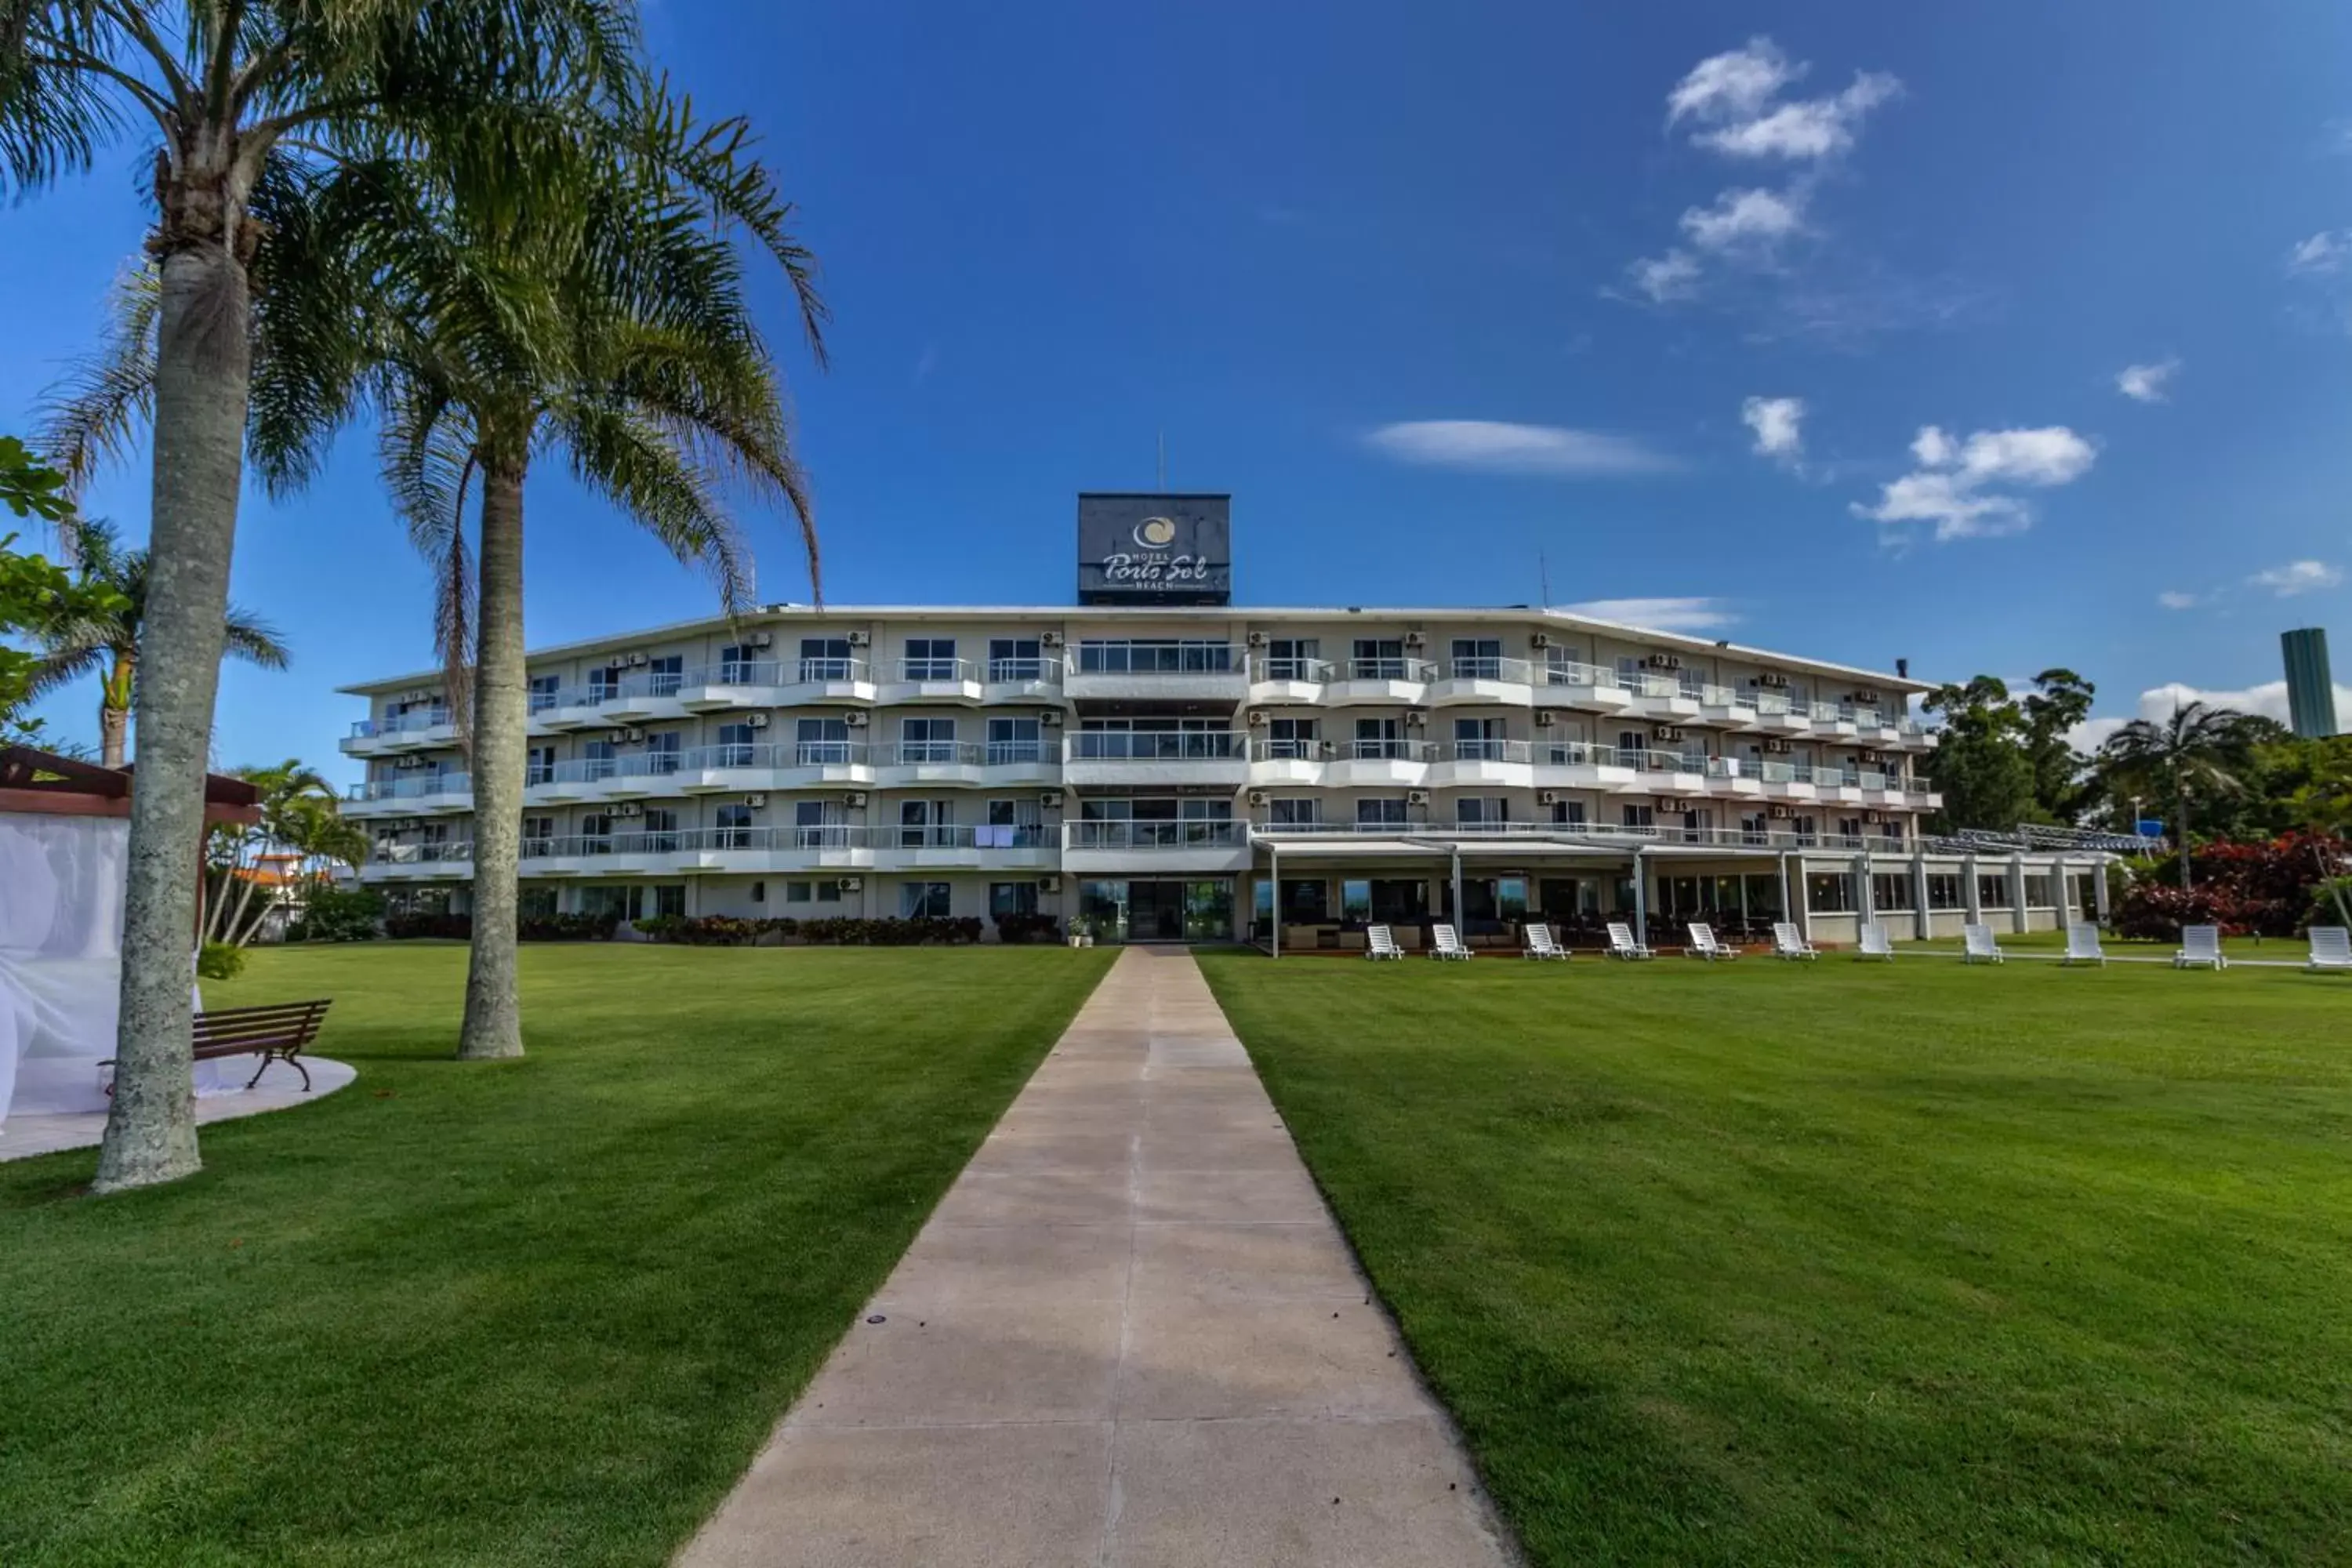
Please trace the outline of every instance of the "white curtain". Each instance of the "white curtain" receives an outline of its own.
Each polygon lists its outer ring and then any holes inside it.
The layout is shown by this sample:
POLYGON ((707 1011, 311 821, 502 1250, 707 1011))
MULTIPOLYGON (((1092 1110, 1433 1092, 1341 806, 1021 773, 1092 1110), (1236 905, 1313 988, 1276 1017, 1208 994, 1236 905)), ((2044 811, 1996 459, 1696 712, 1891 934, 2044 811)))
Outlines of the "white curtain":
POLYGON ((126 819, 0 813, 0 1116, 105 1109, 100 1060, 114 1056, 128 831, 126 819))

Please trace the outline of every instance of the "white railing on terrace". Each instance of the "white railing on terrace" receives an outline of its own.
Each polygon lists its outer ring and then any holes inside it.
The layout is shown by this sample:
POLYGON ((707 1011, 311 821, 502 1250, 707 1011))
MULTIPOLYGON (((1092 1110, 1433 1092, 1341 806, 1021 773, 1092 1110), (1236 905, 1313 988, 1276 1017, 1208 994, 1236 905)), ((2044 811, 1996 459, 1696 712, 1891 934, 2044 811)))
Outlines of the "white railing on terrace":
POLYGON ((1584 688, 1614 687, 1618 686, 1618 677, 1613 670, 1581 661, 1557 659, 1545 664, 1543 675, 1544 683, 1552 686, 1584 688))
POLYGON ((1371 823, 1322 822, 1281 824, 1253 821, 1248 825, 1253 837, 1364 837, 1432 838, 1477 838, 1518 837, 1545 841, 1597 841, 1634 845, 1662 844, 1738 848, 1875 850, 1890 853, 1906 853, 1904 841, 1864 836, 1801 832, 1793 829, 1696 828, 1664 825, 1641 826, 1588 823, 1465 822, 1371 823))
POLYGON ((1528 660, 1496 656, 1475 656, 1450 659, 1446 667, 1447 678, 1454 680, 1486 680, 1525 685, 1534 685, 1538 679, 1538 667, 1528 660))
POLYGON ((1748 700, 1759 716, 1786 716, 1791 712, 1791 702, 1786 692, 1759 689, 1749 695, 1748 700))
POLYGON ((1244 847, 1248 843, 1249 823, 1234 819, 1198 819, 1194 820, 1066 820, 1063 825, 1066 849, 1171 849, 1244 847))
POLYGON ((1239 760, 1246 757, 1248 737, 1245 732, 1132 731, 1084 731, 1065 737, 1065 761, 1165 761, 1175 762, 1239 760))
POLYGON ((1292 682, 1321 684, 1334 679, 1335 667, 1330 661, 1311 658, 1253 656, 1249 662, 1249 676, 1253 682, 1292 682))
POLYGON ((416 732, 449 724, 451 720, 450 710, 444 706, 373 719, 358 721, 352 725, 351 735, 354 738, 370 738, 416 732))
POLYGON ((871 678, 867 661, 854 658, 812 658, 782 660, 731 660, 667 671, 631 673, 612 681, 591 681, 588 685, 530 692, 529 709, 534 714, 564 708, 591 707, 626 700, 678 697, 684 690, 720 687, 773 688, 795 685, 869 681, 871 678))
POLYGON ((1436 666, 1429 660, 1411 658, 1356 658, 1345 661, 1345 679, 1351 680, 1425 683, 1436 678, 1436 666))
POLYGON ((466 862, 471 860, 472 846, 468 841, 441 841, 406 844, 378 843, 374 847, 370 863, 394 865, 424 865, 466 862))
POLYGON ((984 672, 981 661, 947 657, 941 658, 904 658, 897 661, 895 679, 907 683, 925 683, 979 684, 984 672))
POLYGON ((1082 642, 1076 647, 1071 673, 1085 675, 1167 675, 1235 674, 1246 672, 1246 649, 1223 644, 1175 641, 1082 642))
POLYGON ((369 781, 348 787, 346 799, 353 802, 405 799, 448 794, 470 793, 470 776, 463 771, 440 771, 369 781))

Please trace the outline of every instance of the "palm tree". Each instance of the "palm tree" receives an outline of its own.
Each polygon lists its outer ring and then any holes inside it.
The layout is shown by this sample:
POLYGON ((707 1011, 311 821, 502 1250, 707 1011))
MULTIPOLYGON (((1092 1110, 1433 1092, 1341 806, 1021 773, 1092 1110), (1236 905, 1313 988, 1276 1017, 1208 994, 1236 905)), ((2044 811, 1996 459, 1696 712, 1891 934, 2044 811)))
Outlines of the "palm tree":
POLYGON ((2099 762, 2116 793, 2136 793, 2175 804, 2182 888, 2190 889, 2189 802, 2193 796, 2212 800, 2242 793, 2246 786, 2239 774, 2249 760, 2258 720, 2242 712, 2195 701, 2177 707, 2168 720, 2132 720, 2100 747, 2099 762))
POLYGON ((210 859, 220 874, 219 887, 207 904, 205 940, 241 945, 250 940, 260 918, 251 908, 262 855, 290 854, 297 857, 297 871, 306 879, 322 873, 324 863, 361 864, 368 854, 369 841, 364 828, 341 816, 334 789, 323 777, 294 757, 272 766, 240 768, 236 774, 257 787, 260 820, 251 827, 227 826, 215 829, 210 859))
POLYGON ((548 203, 527 222, 482 230, 415 179, 415 164, 384 169, 386 212, 433 215, 414 235, 419 251, 401 271, 419 286, 387 314, 375 378, 388 481, 410 530, 444 585, 437 626, 449 691, 469 741, 474 800, 471 951, 458 1056, 481 1060, 523 1054, 516 975, 521 817, 528 727, 521 571, 526 479, 534 457, 561 451, 574 478, 646 528, 681 562, 708 570, 730 614, 749 605, 752 569, 719 494, 730 478, 792 508, 801 530, 813 584, 821 582, 813 512, 782 407, 778 373, 749 310, 729 219, 755 233, 793 286, 809 345, 822 363, 824 307, 764 169, 740 155, 742 129, 731 121, 704 131, 656 92, 608 143, 615 160, 567 203, 548 203), (463 507, 474 479, 479 481, 476 597, 469 603, 463 507), (516 308, 517 277, 552 284, 542 311, 516 308), (473 652, 470 702, 463 668, 473 652))
MULTIPOLYGON (((71 529, 79 583, 110 589, 116 606, 100 615, 71 617, 43 627, 40 658, 31 679, 31 695, 40 697, 93 672, 100 675, 100 733, 102 765, 122 768, 138 671, 140 637, 148 598, 149 552, 123 549, 110 524, 80 521, 71 529)), ((225 653, 267 669, 284 669, 289 662, 289 651, 267 623, 231 605, 224 619, 225 653)))
POLYGON ((468 197, 508 208, 537 190, 548 110, 627 89, 637 49, 633 8, 624 0, 0 0, 0 187, 15 195, 86 170, 127 122, 150 127, 156 139, 148 247, 160 279, 153 384, 149 591, 135 699, 142 757, 131 820, 116 1084, 93 1191, 103 1193, 173 1179, 199 1168, 188 1074, 191 1002, 185 953, 197 889, 186 875, 188 849, 201 837, 202 789, 225 630, 257 308, 294 275, 255 268, 268 227, 257 208, 272 184, 329 177, 345 153, 391 143, 443 156, 468 197))

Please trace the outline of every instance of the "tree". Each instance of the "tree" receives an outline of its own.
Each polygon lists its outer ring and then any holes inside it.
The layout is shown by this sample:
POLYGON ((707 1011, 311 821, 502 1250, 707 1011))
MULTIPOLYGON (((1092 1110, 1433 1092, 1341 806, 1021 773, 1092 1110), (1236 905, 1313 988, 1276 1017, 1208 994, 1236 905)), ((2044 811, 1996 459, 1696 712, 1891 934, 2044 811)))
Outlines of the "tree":
MULTIPOLYGON (((120 611, 117 596, 106 585, 78 583, 63 569, 40 555, 17 552, 13 548, 16 534, 0 534, 0 638, 40 636, 59 620, 105 616, 120 611)), ((18 438, 0 436, 0 502, 13 516, 67 525, 73 516, 63 474, 36 461, 18 438)), ((39 740, 43 721, 26 717, 22 710, 37 696, 35 685, 40 664, 38 657, 0 640, 0 742, 32 743, 39 740)))
POLYGON ((2244 773, 2263 722, 2238 711, 2190 701, 2162 721, 2134 720, 2104 742, 2098 757, 2111 792, 2130 791, 2174 806, 2182 888, 2191 888, 2190 799, 2213 802, 2245 794, 2244 773))
POLYGON ((240 768, 236 775, 257 786, 260 820, 254 826, 223 825, 214 829, 207 845, 207 866, 217 884, 207 901, 205 941, 241 946, 250 942, 269 906, 286 898, 298 900, 337 863, 355 868, 366 858, 370 845, 365 829, 341 816, 332 785, 298 759, 289 758, 274 766, 240 768), (292 858, 286 879, 257 908, 253 898, 268 874, 263 857, 292 858))
POLYGON ((2053 667, 2032 677, 2036 690, 2023 698, 2024 745, 2033 779, 2033 794, 2040 819, 2054 825, 2072 825, 2080 818, 2093 794, 2084 779, 2089 761, 2067 741, 2067 733, 2089 717, 2096 687, 2070 669, 2053 667))
POLYGON ((105 1193, 175 1178, 199 1168, 188 1073, 191 999, 185 955, 196 889, 187 875, 187 856, 202 837, 202 792, 222 647, 248 409, 257 281, 284 288, 289 274, 257 279, 253 265, 268 227, 255 208, 270 188, 329 177, 344 153, 394 142, 443 156, 469 198, 510 207, 531 197, 541 170, 530 155, 545 134, 539 111, 625 85, 636 47, 631 9, 617 0, 0 0, 0 183, 20 193, 88 169, 126 121, 150 124, 156 137, 149 249, 160 279, 153 384, 149 588, 135 699, 142 783, 132 797, 116 1081, 94 1191, 105 1193))
POLYGON ((650 531, 682 562, 709 569, 730 614, 749 603, 751 570, 718 490, 730 477, 790 506, 801 524, 813 584, 819 571, 813 512, 782 407, 777 371, 751 316, 729 229, 743 226, 782 267, 795 291, 807 339, 822 363, 823 312, 807 256, 784 228, 788 212, 734 121, 704 130, 657 92, 587 153, 598 166, 562 202, 546 201, 523 222, 476 226, 410 163, 380 169, 386 229, 398 215, 423 215, 398 240, 414 252, 398 274, 415 284, 386 313, 371 377, 383 415, 383 456, 397 505, 444 585, 438 628, 452 703, 468 737, 474 799, 471 951, 458 1056, 473 1060, 522 1054, 517 975, 521 812, 528 721, 521 577, 525 481, 535 456, 561 451, 576 479, 650 531), (469 605, 463 507, 478 479, 478 595, 469 605), (474 658, 467 693, 469 609, 474 658))
MULTIPOLYGON (((136 682, 139 640, 148 596, 149 556, 145 550, 124 550, 110 524, 86 521, 72 525, 79 586, 100 585, 110 591, 110 607, 104 612, 76 614, 62 604, 38 632, 42 653, 30 682, 32 695, 37 699, 93 672, 100 675, 100 730, 101 763, 110 768, 122 768, 136 682)), ((289 661, 288 650, 267 624, 232 605, 226 612, 223 632, 226 653, 264 668, 284 669, 289 661)))
POLYGON ((2036 816, 2035 769, 2027 750, 2028 723, 2001 680, 1982 674, 1966 683, 1942 685, 1921 700, 1924 711, 1943 715, 1932 763, 1935 786, 1944 803, 1929 822, 1930 832, 1946 833, 1966 828, 2006 830, 2036 816))

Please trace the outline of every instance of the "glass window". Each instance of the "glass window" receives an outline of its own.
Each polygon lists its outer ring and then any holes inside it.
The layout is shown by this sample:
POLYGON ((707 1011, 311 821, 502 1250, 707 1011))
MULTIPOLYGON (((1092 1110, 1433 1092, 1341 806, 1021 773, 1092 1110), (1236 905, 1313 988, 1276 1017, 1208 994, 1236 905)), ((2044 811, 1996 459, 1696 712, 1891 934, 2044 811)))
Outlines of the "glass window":
POLYGON ((530 686, 529 712, 540 712, 556 706, 560 691, 560 677, 553 675, 530 677, 530 686))
POLYGON ((1503 797, 1457 797, 1455 801, 1457 825, 1467 826, 1499 826, 1507 820, 1507 800, 1503 797))
POLYGON ((682 918, 686 911, 685 887, 681 884, 657 886, 651 889, 653 896, 652 912, 655 916, 682 918))
POLYGON ((1456 637, 1451 643, 1451 674, 1454 679, 1495 679, 1500 674, 1501 642, 1497 639, 1456 637))
POLYGON ((956 679, 956 644, 953 638, 911 637, 906 640, 902 678, 910 681, 956 679))
POLYGON ((1853 911, 1852 877, 1840 873, 1811 873, 1807 876, 1808 908, 1813 912, 1831 913, 1853 911))
POLYGON ((643 830, 646 853, 675 853, 678 847, 677 810, 670 808, 647 808, 643 815, 643 830))
POLYGON ((1273 680, 1315 680, 1321 679, 1318 668, 1319 640, 1312 638, 1278 638, 1269 640, 1264 660, 1265 678, 1273 680))
POLYGON ((1035 913, 1037 909, 1037 888, 1034 880, 990 883, 988 893, 988 906, 991 918, 996 918, 1014 914, 1026 915, 1035 913))
POLYGON ((1328 883, 1322 879, 1284 879, 1281 883, 1282 921, 1286 924, 1321 924, 1329 918, 1328 900, 1328 883))
POLYGON ((1914 908, 1912 879, 1908 873, 1877 873, 1873 875, 1873 903, 1875 910, 1886 911, 1911 911, 1914 908))
POLYGON ((1367 923, 1371 920, 1372 907, 1371 882, 1368 879, 1349 879, 1341 883, 1341 920, 1352 924, 1367 923))
POLYGON ((850 679, 856 671, 851 645, 845 637, 814 637, 801 638, 798 679, 804 682, 850 679))
POLYGON ((1427 918, 1428 884, 1418 879, 1373 879, 1370 887, 1373 921, 1377 923, 1403 924, 1418 923, 1427 918))
POLYGON ((1962 878, 1957 874, 1930 873, 1927 879, 1928 908, 1932 910, 1965 909, 1962 878))
POLYGON ((646 667, 645 688, 651 695, 665 696, 676 695, 682 682, 683 658, 681 655, 666 655, 651 658, 646 667))
POLYGON ((813 883, 806 881, 793 880, 785 883, 785 903, 807 903, 813 900, 813 883))
POLYGON ((2049 908, 2054 905, 2053 879, 2048 875, 2028 875, 2024 879, 2026 903, 2029 908, 2049 908))
POLYGON ((719 658, 717 678, 721 684, 749 684, 756 679, 756 665, 758 650, 746 643, 721 647, 719 658))
POLYGON ((1315 797, 1275 798, 1268 803, 1269 825, 1282 826, 1310 826, 1319 822, 1320 801, 1315 797))
POLYGON ((805 767, 845 764, 856 759, 856 750, 848 739, 846 721, 837 718, 803 718, 796 721, 796 765, 805 767))
POLYGON ((989 667, 987 679, 992 682, 1034 681, 1043 679, 1044 668, 1041 641, 1037 638, 992 637, 989 643, 989 667))
POLYGON ((950 884, 944 882, 908 882, 900 885, 900 914, 903 919, 947 919, 950 912, 950 884))
POLYGON ((2009 907, 2010 900, 2007 879, 2004 876, 1979 876, 1978 882, 1979 907, 1986 909, 2005 909, 2009 907))
POLYGON ((1402 796, 1359 798, 1356 803, 1356 820, 1359 826, 1402 826, 1407 824, 1407 802, 1402 796))
POLYGON ((986 762, 992 765, 1037 762, 1044 756, 1040 721, 1034 718, 992 718, 988 721, 986 762))
POLYGON ((727 848, 747 848, 751 841, 752 807, 738 803, 718 806, 714 816, 715 847, 727 848))
POLYGON ((555 888, 526 887, 520 890, 519 913, 525 918, 544 918, 552 916, 558 912, 558 895, 555 888))
POLYGON ((1402 679, 1407 670, 1403 644, 1401 638, 1354 638, 1349 671, 1350 678, 1360 679, 1402 679))
POLYGON ((1550 806, 1550 820, 1553 825, 1569 827, 1583 827, 1587 822, 1587 804, 1580 800, 1557 800, 1550 806))

